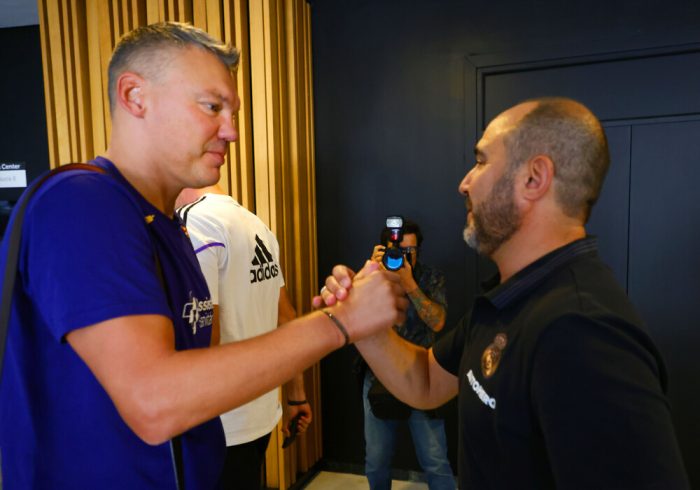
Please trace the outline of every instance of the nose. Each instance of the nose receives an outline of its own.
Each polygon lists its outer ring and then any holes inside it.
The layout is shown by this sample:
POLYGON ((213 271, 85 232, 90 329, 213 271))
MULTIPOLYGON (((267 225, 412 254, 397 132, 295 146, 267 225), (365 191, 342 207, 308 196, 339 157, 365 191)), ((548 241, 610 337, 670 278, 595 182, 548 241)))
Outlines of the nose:
POLYGON ((218 135, 219 139, 224 140, 228 142, 234 142, 238 140, 238 132, 235 117, 231 116, 230 114, 226 115, 222 113, 221 117, 222 119, 221 123, 220 123, 218 135))
POLYGON ((461 195, 466 196, 468 195, 469 187, 471 180, 472 173, 474 169, 474 167, 472 167, 469 171, 464 177, 460 183, 458 187, 458 190, 461 195))

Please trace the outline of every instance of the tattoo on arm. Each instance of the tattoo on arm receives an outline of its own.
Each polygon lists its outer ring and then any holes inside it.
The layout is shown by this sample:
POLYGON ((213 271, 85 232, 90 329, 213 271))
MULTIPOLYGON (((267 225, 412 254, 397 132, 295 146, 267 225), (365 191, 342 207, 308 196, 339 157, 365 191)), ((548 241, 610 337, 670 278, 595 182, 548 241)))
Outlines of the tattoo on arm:
POLYGON ((438 303, 431 300, 418 288, 417 288, 407 294, 415 307, 420 318, 434 331, 439 331, 444 326, 445 318, 445 309, 438 303))

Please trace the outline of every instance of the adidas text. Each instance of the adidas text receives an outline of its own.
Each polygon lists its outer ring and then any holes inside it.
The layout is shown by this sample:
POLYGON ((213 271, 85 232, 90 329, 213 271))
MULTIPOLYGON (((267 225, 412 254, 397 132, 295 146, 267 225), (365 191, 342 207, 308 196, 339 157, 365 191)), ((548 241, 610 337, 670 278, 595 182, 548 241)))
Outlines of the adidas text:
POLYGON ((252 284, 276 277, 279 273, 279 268, 277 264, 267 264, 257 269, 250 269, 251 279, 250 283, 252 284))

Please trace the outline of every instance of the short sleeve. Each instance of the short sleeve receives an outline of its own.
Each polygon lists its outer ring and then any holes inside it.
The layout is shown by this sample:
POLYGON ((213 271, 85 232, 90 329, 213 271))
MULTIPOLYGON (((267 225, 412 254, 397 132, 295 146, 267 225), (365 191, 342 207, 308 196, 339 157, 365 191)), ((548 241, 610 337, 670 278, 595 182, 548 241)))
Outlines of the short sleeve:
POLYGON ((459 376, 459 367, 463 353, 465 349, 466 333, 466 317, 465 315, 456 326, 436 341, 432 348, 434 356, 439 365, 444 369, 455 376, 459 376))
POLYGON ((201 269, 208 286, 212 302, 216 305, 220 304, 219 299, 219 286, 220 272, 223 266, 223 262, 226 252, 227 244, 221 225, 215 224, 191 212, 188 217, 188 233, 201 269))
POLYGON ((667 401, 659 379, 660 360, 646 334, 637 328, 623 323, 615 324, 574 315, 559 319, 547 328, 538 341, 533 365, 531 391, 533 408, 541 427, 557 488, 590 488, 683 489, 688 487, 667 401))
POLYGON ((122 316, 144 314, 170 315, 169 307, 156 272, 154 248, 140 208, 117 181, 110 176, 94 173, 73 172, 54 178, 34 196, 28 207, 25 222, 20 270, 25 287, 36 302, 42 305, 42 313, 54 336, 59 340, 72 330, 122 316))

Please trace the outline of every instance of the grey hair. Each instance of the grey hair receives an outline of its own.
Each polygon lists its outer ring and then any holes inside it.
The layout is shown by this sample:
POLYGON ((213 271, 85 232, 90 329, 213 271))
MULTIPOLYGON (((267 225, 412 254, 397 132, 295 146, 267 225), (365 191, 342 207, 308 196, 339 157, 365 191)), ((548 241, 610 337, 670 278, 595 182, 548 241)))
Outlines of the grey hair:
POLYGON ((144 76, 154 76, 161 71, 169 61, 172 55, 168 51, 174 49, 182 49, 192 46, 207 50, 213 54, 231 71, 236 70, 240 56, 239 50, 231 45, 220 42, 204 31, 186 23, 170 22, 162 22, 140 27, 126 34, 122 37, 113 51, 108 70, 108 92, 111 110, 114 110, 116 99, 116 83, 119 76, 126 71, 133 70, 144 76))
POLYGON ((545 155, 552 159, 554 166, 554 186, 555 198, 565 214, 571 217, 581 217, 584 223, 588 221, 592 208, 599 196, 610 162, 607 139, 600 122, 590 110, 580 103, 564 97, 547 97, 528 100, 537 103, 536 107, 524 116, 504 138, 504 142, 510 161, 509 167, 512 172, 529 159, 537 155, 545 155))

